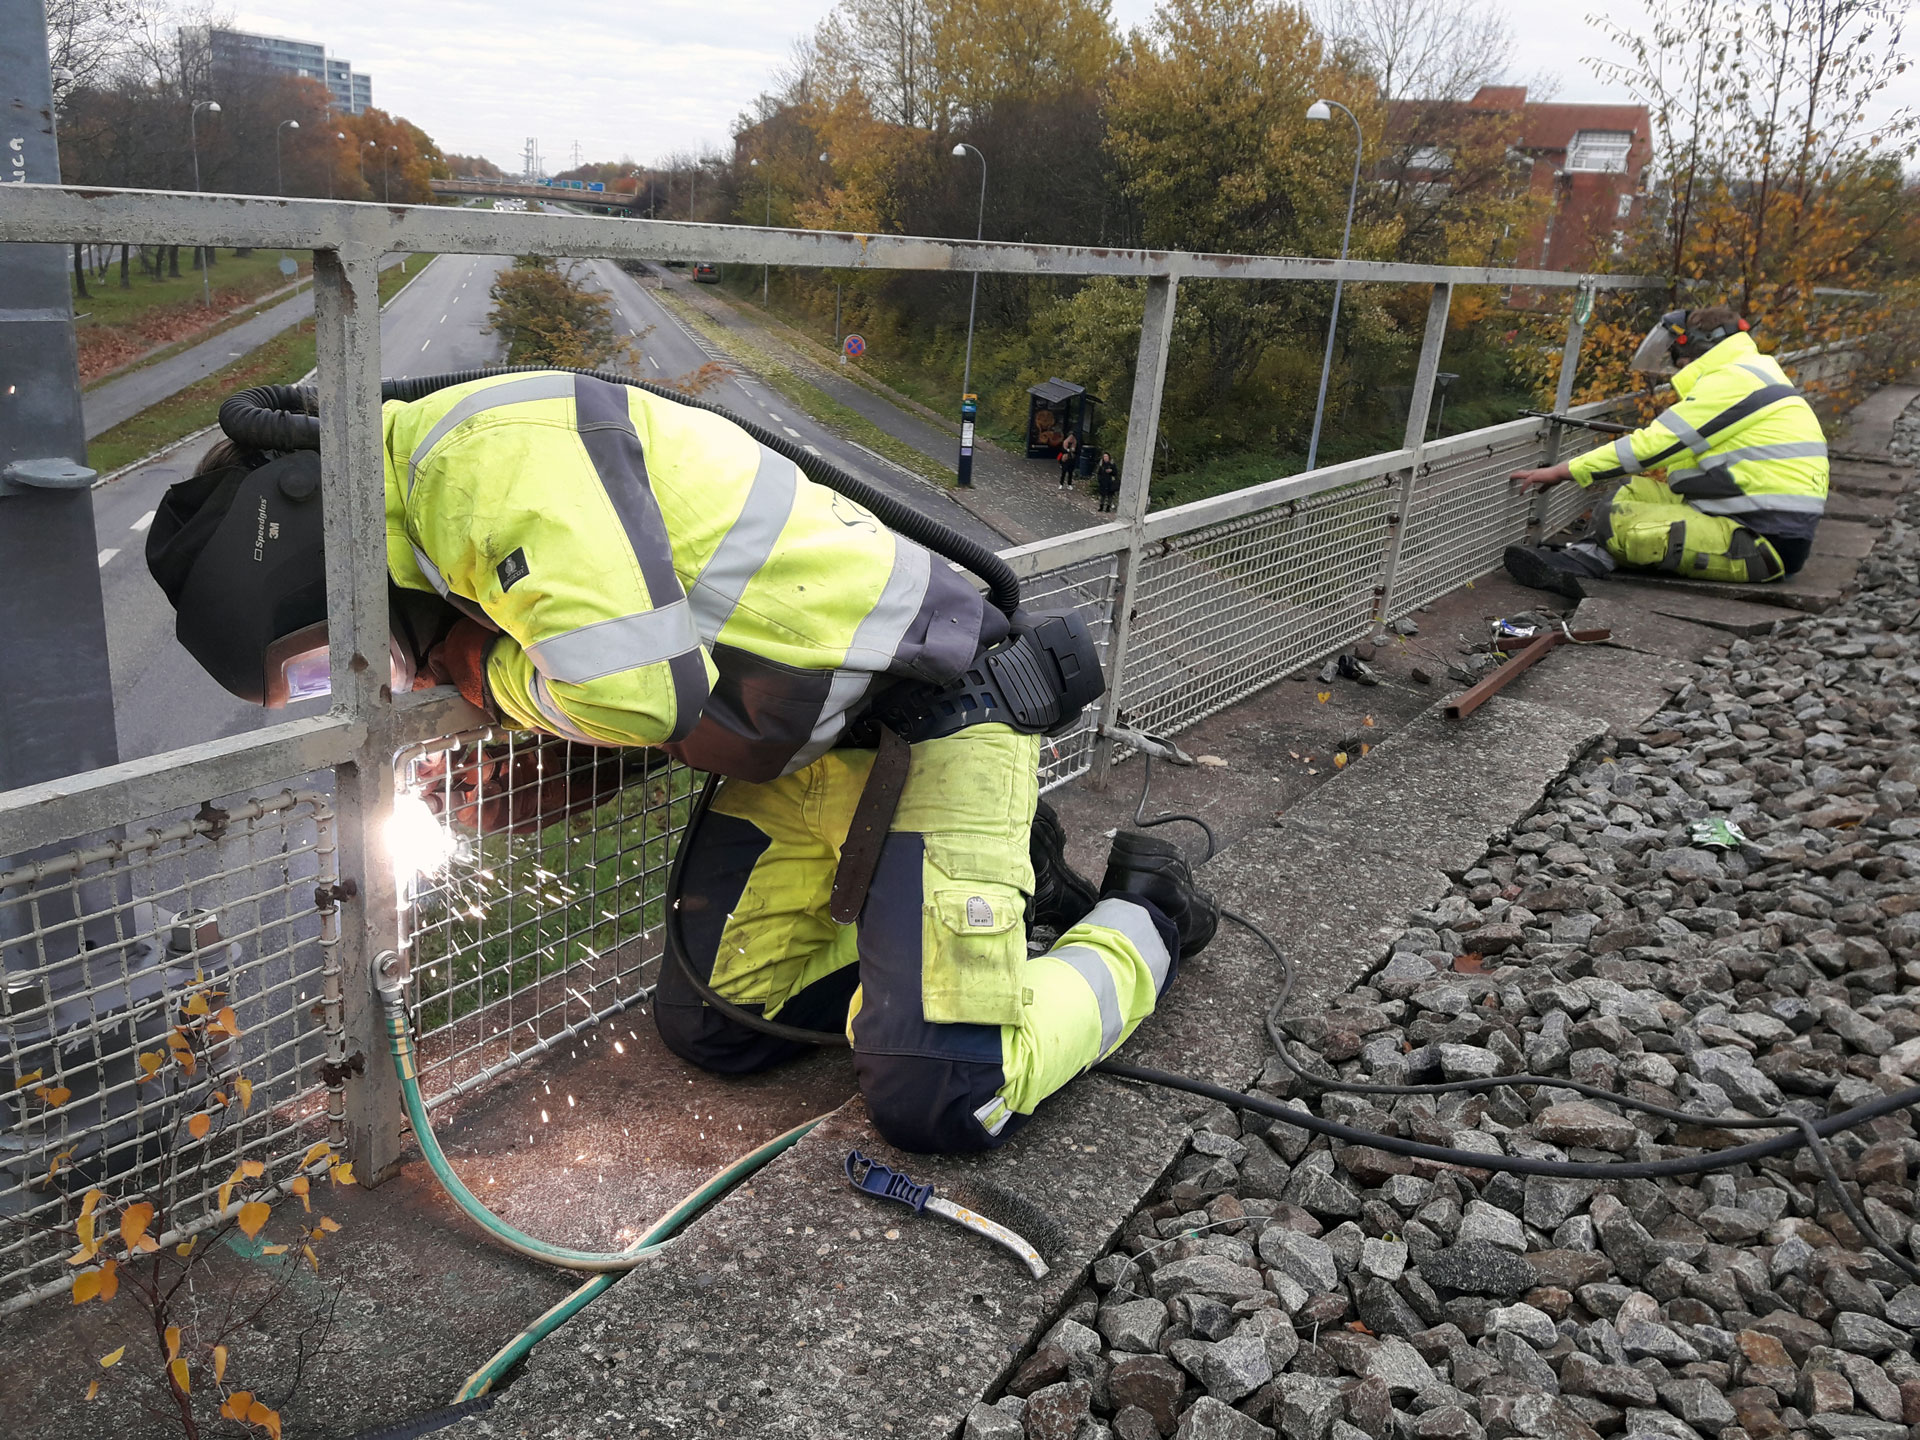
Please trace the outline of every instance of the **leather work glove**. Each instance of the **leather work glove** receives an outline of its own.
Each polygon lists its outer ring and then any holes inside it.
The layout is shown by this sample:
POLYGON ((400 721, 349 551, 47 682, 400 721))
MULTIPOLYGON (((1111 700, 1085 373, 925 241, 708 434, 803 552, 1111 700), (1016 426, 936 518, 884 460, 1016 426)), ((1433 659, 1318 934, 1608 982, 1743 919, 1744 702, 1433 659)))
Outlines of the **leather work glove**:
POLYGON ((426 658, 427 669, 436 683, 454 685, 469 702, 486 714, 497 718, 498 712, 487 692, 485 675, 488 650, 499 634, 462 615, 451 627, 444 638, 430 649, 426 658))
POLYGON ((646 773, 648 752, 589 747, 550 737, 535 740, 527 736, 512 742, 481 743, 421 761, 411 773, 419 797, 433 812, 470 833, 529 835, 612 800, 627 783, 646 773))

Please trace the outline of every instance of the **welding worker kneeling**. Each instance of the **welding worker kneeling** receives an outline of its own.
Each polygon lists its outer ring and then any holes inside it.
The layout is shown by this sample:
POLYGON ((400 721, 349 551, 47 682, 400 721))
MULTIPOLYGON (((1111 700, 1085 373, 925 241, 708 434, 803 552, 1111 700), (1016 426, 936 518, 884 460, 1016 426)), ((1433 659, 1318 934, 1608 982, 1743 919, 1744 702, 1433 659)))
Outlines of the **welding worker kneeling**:
MULTIPOLYGON (((1180 962, 1211 940, 1218 914, 1170 843, 1122 831, 1098 889, 1066 866, 1061 825, 1036 792, 1040 735, 1067 727, 1105 686, 1085 625, 1075 616, 1000 612, 950 564, 715 412, 583 374, 536 372, 389 383, 383 417, 394 684, 450 683, 496 721, 596 746, 653 746, 720 779, 683 839, 655 1014, 664 1043, 687 1060, 718 1073, 756 1073, 801 1054, 809 1031, 845 1031, 876 1128, 903 1149, 957 1153, 999 1146, 1055 1091, 1119 1047, 1154 1007, 1180 962), (1058 940, 1030 958, 1029 930, 1058 940)), ((232 693, 269 706, 325 691, 327 675, 317 427, 305 392, 263 390, 229 401, 213 467, 171 488, 149 532, 148 565, 177 610, 180 641, 232 693)))
POLYGON ((1601 481, 1626 480, 1596 515, 1593 538, 1562 547, 1509 547, 1505 567, 1519 583, 1579 599, 1586 593, 1583 583, 1624 568, 1723 582, 1766 582, 1795 573, 1805 565, 1828 492, 1828 459, 1824 433, 1809 403, 1773 358, 1759 353, 1745 321, 1726 306, 1664 314, 1631 362, 1636 373, 1671 374, 1678 401, 1647 425, 1561 465, 1514 473, 1527 491, 1572 479, 1584 487, 1601 481))

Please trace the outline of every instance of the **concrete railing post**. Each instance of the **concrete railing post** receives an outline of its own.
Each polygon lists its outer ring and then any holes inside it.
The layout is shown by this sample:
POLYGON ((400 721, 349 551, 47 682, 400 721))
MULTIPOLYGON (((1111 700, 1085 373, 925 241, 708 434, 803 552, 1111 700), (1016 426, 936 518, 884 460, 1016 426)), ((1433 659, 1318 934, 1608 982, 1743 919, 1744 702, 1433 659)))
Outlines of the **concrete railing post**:
POLYGON ((1402 446, 1413 453, 1408 466, 1396 476, 1381 576, 1376 588, 1374 624, 1376 629, 1387 624, 1395 601, 1427 427, 1444 342, 1453 286, 1445 283, 1435 285, 1431 293, 1402 446))
MULTIPOLYGON (((1161 275, 1148 280, 1125 443, 1116 516, 1130 530, 1126 549, 1119 554, 1112 625, 1107 657, 1107 689, 1098 716, 1102 729, 1118 723, 1140 566, 1144 549, 1144 528, 1176 308, 1177 276, 1161 275)), ((1089 779, 1096 789, 1105 787, 1111 763, 1112 741, 1103 734, 1096 737, 1089 779)))
POLYGON ((394 711, 390 683, 383 447, 380 405, 378 254, 368 247, 315 252, 317 357, 334 709, 364 728, 356 762, 335 768, 335 787, 342 883, 351 881, 356 893, 342 904, 340 941, 346 1046, 361 1062, 346 1095, 347 1142, 361 1182, 375 1185, 398 1161, 404 1112, 399 1087, 390 1062, 370 974, 374 957, 396 944, 396 881, 384 836, 393 803, 394 711))

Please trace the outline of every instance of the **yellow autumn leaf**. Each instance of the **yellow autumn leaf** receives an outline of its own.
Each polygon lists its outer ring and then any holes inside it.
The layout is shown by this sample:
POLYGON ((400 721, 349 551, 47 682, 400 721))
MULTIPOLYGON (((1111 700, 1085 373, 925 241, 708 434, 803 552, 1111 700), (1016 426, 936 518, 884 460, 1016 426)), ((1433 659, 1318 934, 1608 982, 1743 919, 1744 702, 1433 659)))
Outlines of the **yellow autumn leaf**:
POLYGON ((216 1383, 223 1381, 224 1373, 227 1363, 229 1351, 225 1345, 215 1345, 212 1351, 214 1366, 214 1376, 216 1383))
MULTIPOLYGON (((80 1243, 80 1254, 87 1259, 98 1249, 96 1238, 96 1217, 89 1213, 83 1213, 76 1223, 76 1230, 80 1243)), ((81 1263, 70 1259, 69 1263, 81 1263)))
POLYGON ((1318 703, 1325 704, 1331 699, 1331 691, 1321 691, 1317 692, 1316 699, 1318 703))
POLYGON ((73 1304, 81 1304, 98 1296, 100 1291, 103 1275, 101 1270, 96 1269, 83 1272, 74 1278, 71 1294, 73 1304))
POLYGON ((142 1083, 153 1078, 165 1063, 165 1056, 158 1052, 143 1052, 138 1057, 138 1063, 143 1073, 140 1078, 142 1083))
POLYGON ((250 1180, 261 1178, 264 1174, 264 1163, 257 1160, 246 1160, 241 1163, 236 1172, 240 1179, 250 1180))
POLYGON ((222 1007, 209 1025, 209 1031, 220 1031, 232 1038, 238 1038, 242 1033, 233 1007, 222 1007))
POLYGON ((179 1357, 181 1333, 179 1326, 168 1326, 163 1333, 163 1340, 166 1348, 167 1358, 171 1361, 179 1357))
POLYGON ((318 1222, 317 1231, 325 1233, 337 1233, 341 1228, 340 1223, 330 1217, 323 1217, 318 1222))
POLYGON ((1367 743, 1363 743, 1361 746, 1361 754, 1363 758, 1370 753, 1371 745, 1367 743))
POLYGON ((245 1418, 248 1423, 259 1426, 267 1431, 271 1440, 281 1440, 281 1419, 278 1413, 256 1399, 249 1404, 245 1418))
POLYGON ((205 1016, 211 1013, 208 1002, 204 994, 196 994, 187 1003, 184 1008, 183 1013, 190 1016, 205 1016))
POLYGON ((262 1247, 261 1254, 268 1256, 276 1256, 284 1254, 289 1250, 290 1246, 285 1244, 270 1244, 262 1247))
POLYGON ((51 1107, 57 1107, 64 1104, 71 1096, 70 1088, 63 1086, 38 1086, 33 1093, 51 1107))
POLYGON ((96 1379, 91 1381, 85 1397, 86 1402, 91 1402, 97 1397, 100 1387, 100 1382, 96 1379))
POLYGON ((294 1178, 289 1185, 290 1192, 300 1197, 304 1209, 310 1213, 311 1209, 310 1194, 310 1182, 307 1176, 303 1175, 294 1178))
POLYGON ((110 1301, 116 1296, 119 1284, 117 1272, 118 1262, 110 1257, 103 1261, 101 1269, 102 1276, 99 1297, 103 1303, 110 1301))
POLYGON ((248 1239, 256 1237, 267 1221, 270 1215, 270 1207, 264 1202, 255 1201, 242 1205, 237 1220, 238 1227, 248 1239))
POLYGON ((183 1258, 190 1256, 197 1245, 197 1236, 182 1242, 175 1247, 177 1255, 183 1258))
POLYGON ((29 1087, 41 1081, 43 1077, 43 1069, 37 1068, 32 1071, 16 1077, 14 1088, 17 1090, 29 1087))
POLYGON ((188 1132, 193 1139, 204 1139, 211 1129, 211 1119, 206 1113, 197 1113, 189 1119, 187 1126, 188 1132))
POLYGON ((322 1160, 330 1157, 333 1153, 329 1142, 322 1141, 311 1146, 302 1159, 297 1168, 304 1171, 309 1169, 322 1160))
POLYGON ((234 1089, 239 1098, 243 1110, 250 1109, 252 1089, 252 1084, 250 1080, 244 1077, 237 1077, 234 1082, 234 1089))
POLYGON ((252 1393, 245 1391, 234 1391, 223 1401, 220 1411, 221 1418, 244 1422, 253 1399, 252 1393))
POLYGON ((331 1171, 331 1177, 335 1184, 346 1185, 354 1183, 353 1167, 350 1161, 333 1167, 331 1171))
POLYGON ((127 1207, 121 1216, 120 1233, 128 1254, 159 1249, 158 1242, 145 1233, 155 1217, 155 1207, 149 1202, 141 1201, 127 1207))
POLYGON ((224 1108, 230 1105, 230 1100, 224 1091, 216 1090, 209 1095, 209 1103, 218 1105, 224 1108))
POLYGON ((102 1199, 107 1198, 104 1190, 94 1188, 87 1191, 83 1197, 81 1212, 82 1218, 92 1217, 102 1199))
POLYGON ((1348 762, 1348 757, 1345 751, 1337 752, 1333 758, 1333 762, 1336 769, 1344 769, 1348 762))
POLYGON ((177 1358, 169 1363, 168 1369, 171 1380, 181 1394, 189 1394, 191 1390, 188 1364, 185 1359, 177 1358))
POLYGON ((69 1163, 76 1152, 77 1147, 71 1147, 56 1154, 48 1165, 47 1178, 50 1183, 56 1176, 61 1168, 69 1163))
POLYGON ((318 1274, 320 1269, 316 1253, 310 1245, 302 1245, 302 1252, 314 1273, 318 1274))
POLYGON ((103 1368, 110 1368, 121 1360, 125 1353, 126 1347, 123 1345, 100 1357, 98 1363, 103 1368))

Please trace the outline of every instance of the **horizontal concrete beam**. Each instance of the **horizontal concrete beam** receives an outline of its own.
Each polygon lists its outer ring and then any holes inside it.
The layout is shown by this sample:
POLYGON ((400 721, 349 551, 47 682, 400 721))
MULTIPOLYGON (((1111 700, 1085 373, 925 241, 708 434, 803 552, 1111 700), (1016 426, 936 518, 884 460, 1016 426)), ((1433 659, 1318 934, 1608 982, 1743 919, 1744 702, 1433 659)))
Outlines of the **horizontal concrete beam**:
POLYGON ((0 242, 191 244, 337 250, 494 254, 538 253, 585 258, 681 259, 823 268, 913 270, 1056 275, 1449 284, 1644 289, 1665 284, 1656 277, 1293 257, 1054 246, 468 209, 154 191, 13 185, 0 218, 0 242))

